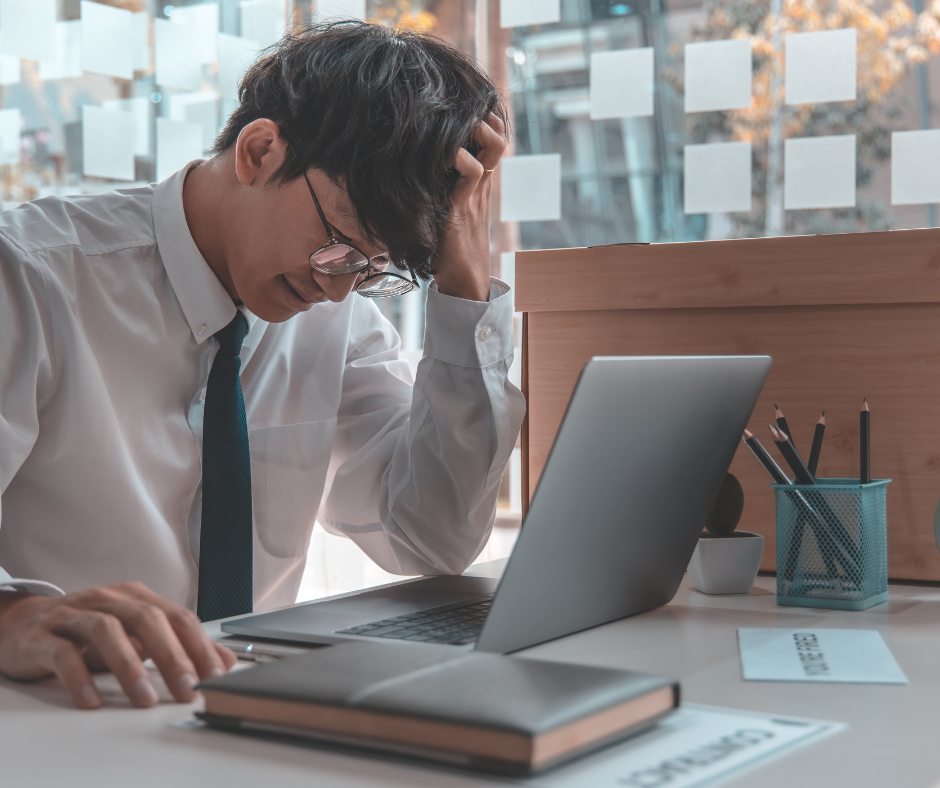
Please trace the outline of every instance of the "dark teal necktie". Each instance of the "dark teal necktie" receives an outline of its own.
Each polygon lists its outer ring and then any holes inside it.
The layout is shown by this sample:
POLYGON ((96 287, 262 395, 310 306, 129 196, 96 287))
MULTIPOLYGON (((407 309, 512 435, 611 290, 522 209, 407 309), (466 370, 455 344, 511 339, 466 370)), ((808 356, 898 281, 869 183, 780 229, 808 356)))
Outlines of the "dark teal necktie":
POLYGON ((246 318, 238 311, 231 323, 215 334, 220 346, 209 373, 204 409, 203 432, 203 487, 199 566, 198 615, 203 622, 253 612, 253 525, 249 444, 244 399, 239 377, 241 361, 240 349, 249 329, 246 318))

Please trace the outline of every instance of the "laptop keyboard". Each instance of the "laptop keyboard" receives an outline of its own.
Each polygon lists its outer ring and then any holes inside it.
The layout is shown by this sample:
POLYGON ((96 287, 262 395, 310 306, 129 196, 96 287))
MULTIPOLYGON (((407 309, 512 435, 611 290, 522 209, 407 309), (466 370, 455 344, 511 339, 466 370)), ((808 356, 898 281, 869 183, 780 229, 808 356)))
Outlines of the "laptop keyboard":
POLYGON ((423 611, 381 620, 338 631, 343 634, 455 645, 462 645, 474 642, 478 637, 492 602, 492 594, 481 602, 442 611, 423 611))

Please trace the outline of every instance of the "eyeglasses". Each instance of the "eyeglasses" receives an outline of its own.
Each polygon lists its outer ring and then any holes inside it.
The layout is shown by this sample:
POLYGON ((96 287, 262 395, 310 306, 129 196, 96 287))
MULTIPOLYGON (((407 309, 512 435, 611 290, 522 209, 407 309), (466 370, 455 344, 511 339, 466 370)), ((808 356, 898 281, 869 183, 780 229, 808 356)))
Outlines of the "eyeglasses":
POLYGON ((328 222, 306 173, 304 177, 322 223, 329 239, 327 243, 309 255, 309 262, 313 269, 320 273, 339 276, 357 273, 366 277, 356 285, 356 292, 362 297, 377 298, 395 296, 407 293, 420 288, 414 273, 410 266, 411 280, 386 270, 390 264, 390 260, 385 253, 370 258, 355 246, 328 222))

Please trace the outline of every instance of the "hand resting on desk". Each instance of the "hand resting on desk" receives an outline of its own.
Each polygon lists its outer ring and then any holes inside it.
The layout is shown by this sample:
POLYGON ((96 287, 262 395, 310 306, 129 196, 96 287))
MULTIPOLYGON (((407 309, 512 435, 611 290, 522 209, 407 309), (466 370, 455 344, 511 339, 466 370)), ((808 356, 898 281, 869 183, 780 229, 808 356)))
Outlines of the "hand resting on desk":
POLYGON ((50 597, 0 592, 0 672, 12 679, 33 680, 54 674, 64 683, 78 707, 88 709, 101 707, 101 699, 89 671, 106 669, 113 672, 133 705, 146 708, 158 703, 158 695, 142 662, 149 657, 154 661, 170 691, 179 703, 195 699, 194 685, 200 680, 226 673, 236 662, 235 654, 209 640, 196 614, 161 597, 140 583, 132 582, 50 597))

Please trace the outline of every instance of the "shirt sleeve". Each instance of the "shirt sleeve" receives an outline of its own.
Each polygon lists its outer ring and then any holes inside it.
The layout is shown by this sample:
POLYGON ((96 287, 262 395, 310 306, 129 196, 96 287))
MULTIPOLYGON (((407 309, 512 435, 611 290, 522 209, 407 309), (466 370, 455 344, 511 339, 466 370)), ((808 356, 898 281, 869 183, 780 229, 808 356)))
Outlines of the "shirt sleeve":
MULTIPOLYGON (((51 392, 54 382, 54 357, 52 321, 49 312, 41 273, 27 256, 4 239, 0 239, 0 357, 0 522, 2 522, 3 494, 30 453, 39 433, 39 412, 42 402, 51 392)), ((40 580, 13 578, 0 566, 0 591, 19 591, 33 594, 54 595, 63 593, 59 587, 40 580)))
POLYGON ((489 302, 476 302, 445 296, 432 284, 428 292, 424 354, 412 388, 407 364, 399 358, 399 336, 368 299, 359 299, 347 357, 328 489, 319 520, 326 530, 350 538, 385 571, 406 575, 460 573, 476 558, 487 542, 495 518, 497 493, 504 468, 510 457, 525 413, 524 395, 507 378, 513 355, 512 295, 506 283, 492 279, 489 302))

